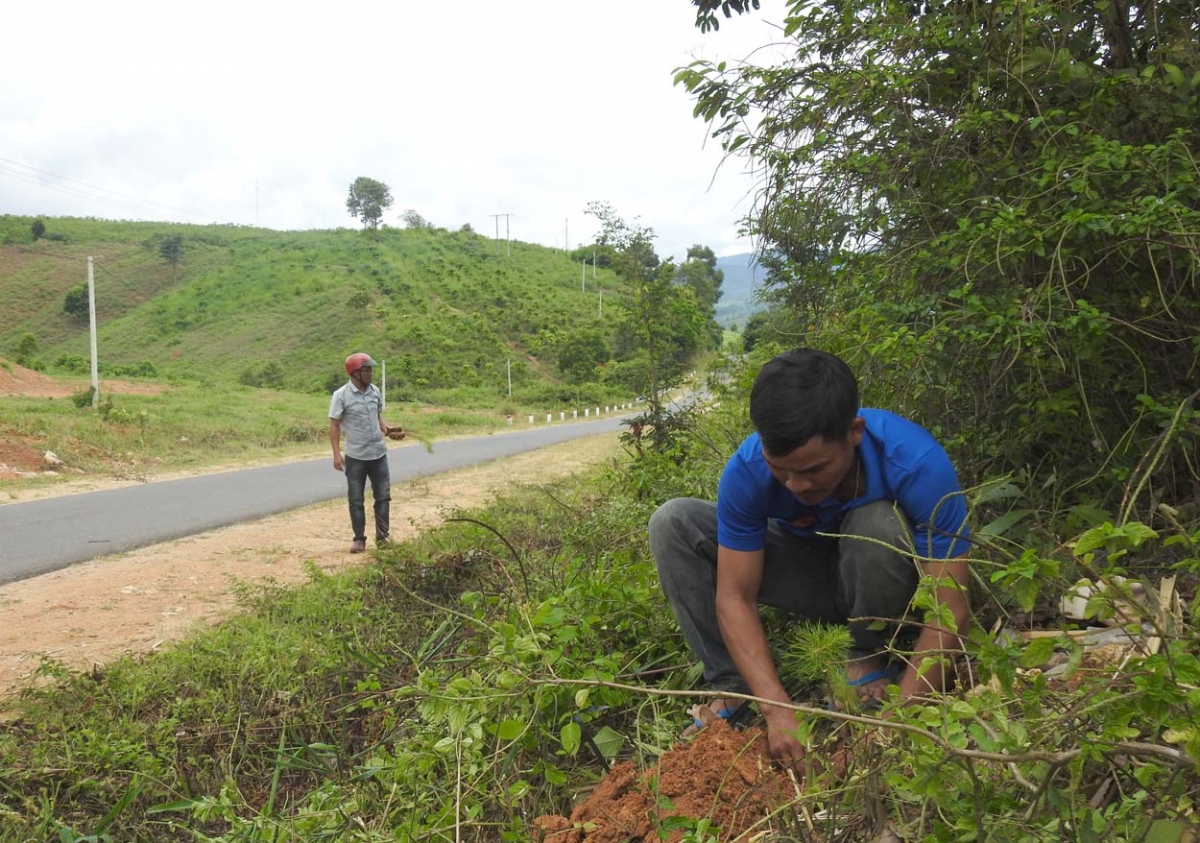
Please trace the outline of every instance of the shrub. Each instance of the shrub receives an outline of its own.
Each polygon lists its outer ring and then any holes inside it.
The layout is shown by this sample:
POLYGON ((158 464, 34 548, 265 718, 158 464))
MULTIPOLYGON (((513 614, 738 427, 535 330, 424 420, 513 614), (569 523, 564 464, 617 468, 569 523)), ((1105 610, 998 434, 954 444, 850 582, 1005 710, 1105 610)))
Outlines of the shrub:
POLYGON ((69 289, 65 296, 63 310, 67 314, 80 319, 87 319, 89 315, 88 287, 84 282, 69 289))
POLYGON ((86 374, 89 370, 89 362, 87 358, 77 354, 72 354, 68 355, 64 354, 59 356, 54 362, 54 367, 76 374, 86 374))
POLYGON ((258 388, 280 388, 284 373, 278 361, 271 361, 261 366, 252 366, 245 369, 239 377, 239 382, 245 385, 258 388))

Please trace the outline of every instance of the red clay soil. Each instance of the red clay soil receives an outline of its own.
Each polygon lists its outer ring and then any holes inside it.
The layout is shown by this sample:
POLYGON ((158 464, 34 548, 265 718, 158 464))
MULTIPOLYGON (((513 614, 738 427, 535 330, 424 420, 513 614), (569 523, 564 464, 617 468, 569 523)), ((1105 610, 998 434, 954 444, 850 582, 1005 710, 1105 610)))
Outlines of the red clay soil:
MULTIPOLYGON (((0 358, 0 395, 20 395, 37 397, 62 398, 89 388, 90 378, 76 378, 56 379, 0 358)), ((162 384, 109 380, 100 381, 101 395, 107 392, 124 393, 158 394, 164 390, 162 384)))
POLYGON ((657 834, 669 817, 710 818, 722 840, 731 840, 754 828, 753 833, 772 830, 768 818, 773 809, 795 799, 796 791, 792 782, 771 763, 767 755, 765 734, 760 730, 734 731, 722 720, 709 725, 691 741, 677 745, 662 756, 656 766, 641 772, 630 762, 619 762, 585 800, 576 805, 569 818, 557 815, 541 816, 534 821, 535 840, 544 839, 545 843, 626 843, 664 839, 669 843, 679 842, 685 830, 677 826, 663 839, 657 834))

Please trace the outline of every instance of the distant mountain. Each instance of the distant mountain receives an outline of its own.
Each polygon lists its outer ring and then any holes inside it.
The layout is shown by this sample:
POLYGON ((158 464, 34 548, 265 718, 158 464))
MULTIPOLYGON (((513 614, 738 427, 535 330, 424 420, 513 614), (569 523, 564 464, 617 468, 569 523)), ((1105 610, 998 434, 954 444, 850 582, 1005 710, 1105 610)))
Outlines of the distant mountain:
POLYGON ((727 328, 741 328, 749 315, 765 308, 755 298, 755 294, 768 275, 767 271, 756 262, 754 253, 743 253, 719 258, 715 267, 724 273, 724 280, 722 286, 722 295, 716 306, 716 317, 719 324, 727 328))

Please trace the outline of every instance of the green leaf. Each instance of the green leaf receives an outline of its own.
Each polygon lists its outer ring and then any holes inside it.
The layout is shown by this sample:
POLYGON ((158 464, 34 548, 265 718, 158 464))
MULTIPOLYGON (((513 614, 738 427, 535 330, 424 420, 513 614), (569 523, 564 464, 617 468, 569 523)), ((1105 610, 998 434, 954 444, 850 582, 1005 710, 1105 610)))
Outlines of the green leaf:
POLYGON ((561 730, 561 740, 564 751, 569 755, 574 756, 578 751, 581 744, 582 732, 580 725, 573 721, 563 726, 561 730))
POLYGON ((522 721, 510 719, 502 722, 496 729, 496 736, 502 740, 514 740, 521 736, 525 730, 525 725, 522 721))
POLYGON ((981 535, 1002 536, 1011 528, 1034 511, 1030 509, 1019 509, 1005 513, 979 529, 977 533, 981 535))
POLYGON ((1023 651, 1020 658, 1020 664, 1024 667, 1029 668, 1041 666, 1050 660, 1054 652, 1062 644, 1062 638, 1039 638, 1030 642, 1023 651))
POLYGON ((612 759, 618 754, 624 742, 624 737, 609 727, 605 726, 600 729, 596 734, 594 738, 594 743, 601 753, 606 759, 612 759))
POLYGON ((1021 496, 1022 492, 1018 486, 1010 482, 1004 482, 990 483, 981 487, 974 495, 974 504, 978 505, 1004 499, 1009 499, 1021 496))
POLYGON ((950 712, 954 717, 962 719, 973 718, 976 713, 975 708, 968 702, 961 700, 955 700, 950 707, 950 712))
POLYGON ((1179 821, 1171 820, 1155 820, 1151 824, 1144 838, 1144 843, 1180 843, 1187 828, 1185 824, 1179 821))

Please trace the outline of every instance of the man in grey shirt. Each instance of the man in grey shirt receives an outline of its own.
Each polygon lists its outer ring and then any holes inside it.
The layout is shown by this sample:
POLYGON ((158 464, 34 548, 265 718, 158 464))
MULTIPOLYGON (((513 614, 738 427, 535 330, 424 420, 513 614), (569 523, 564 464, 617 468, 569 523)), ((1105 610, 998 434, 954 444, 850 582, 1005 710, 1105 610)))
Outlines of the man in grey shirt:
POLYGON ((334 469, 343 472, 347 478, 350 519, 354 535, 350 553, 360 553, 366 550, 365 517, 365 485, 369 477, 373 493, 376 543, 380 547, 388 542, 390 511, 390 478, 385 437, 401 441, 406 435, 401 426, 391 427, 383 421, 383 395, 372 383, 375 361, 366 353, 354 353, 345 360, 345 367, 350 381, 333 393, 329 410, 331 443, 334 469), (345 454, 341 448, 341 436, 345 434, 345 454))

